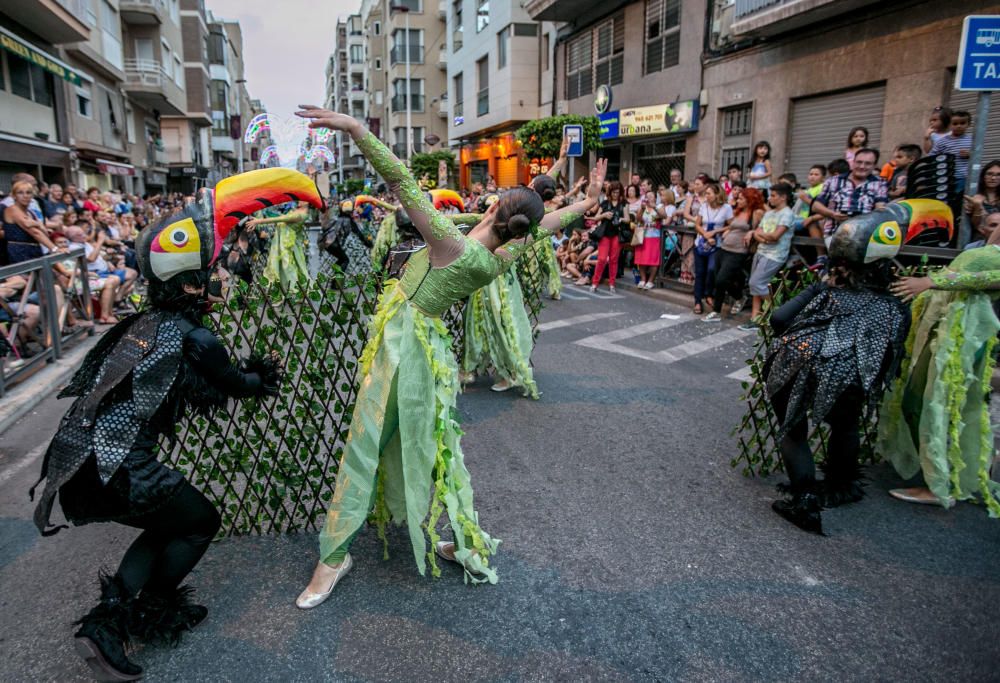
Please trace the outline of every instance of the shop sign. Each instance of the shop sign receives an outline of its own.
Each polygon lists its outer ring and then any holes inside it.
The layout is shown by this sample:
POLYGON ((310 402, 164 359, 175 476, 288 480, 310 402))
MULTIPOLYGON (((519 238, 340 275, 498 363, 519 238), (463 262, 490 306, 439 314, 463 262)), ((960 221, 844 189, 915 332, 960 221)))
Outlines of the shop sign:
POLYGON ((699 107, 695 99, 668 104, 620 110, 618 118, 618 133, 620 137, 636 137, 663 134, 685 133, 697 131, 699 107))
POLYGON ((612 103, 612 90, 610 85, 602 85, 598 87, 595 97, 594 104, 596 113, 600 115, 608 112, 612 103))
POLYGON ((619 111, 612 111, 603 113, 598 116, 599 121, 600 139, 613 139, 619 137, 619 111))
POLYGON ((14 34, 0 27, 0 45, 4 49, 76 86, 80 86, 83 80, 81 76, 62 62, 22 40, 14 34))
POLYGON ((97 167, 99 172, 111 175, 124 176, 135 176, 135 166, 99 159, 97 159, 97 167))

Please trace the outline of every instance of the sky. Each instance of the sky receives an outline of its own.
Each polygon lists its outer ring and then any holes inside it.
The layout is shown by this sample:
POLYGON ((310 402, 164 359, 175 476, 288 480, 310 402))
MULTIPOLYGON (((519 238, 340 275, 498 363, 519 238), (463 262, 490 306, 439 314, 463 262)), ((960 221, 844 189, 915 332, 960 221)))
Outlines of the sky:
POLYGON ((282 117, 290 116, 298 104, 323 104, 325 93, 325 71, 327 59, 333 50, 337 18, 359 10, 362 0, 282 0, 278 2, 259 0, 206 0, 206 8, 218 18, 240 22, 243 35, 246 84, 252 97, 262 101, 268 111, 282 117))

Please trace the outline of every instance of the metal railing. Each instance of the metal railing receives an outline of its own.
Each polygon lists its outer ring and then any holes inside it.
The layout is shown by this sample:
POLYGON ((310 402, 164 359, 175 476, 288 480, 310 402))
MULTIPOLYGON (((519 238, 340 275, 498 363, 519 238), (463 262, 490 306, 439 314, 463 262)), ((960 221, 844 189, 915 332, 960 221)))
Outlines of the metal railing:
MULTIPOLYGON (((411 64, 422 64, 424 60, 424 45, 414 44, 409 46, 409 60, 411 64)), ((407 51, 405 46, 394 46, 390 52, 390 61, 391 65, 401 64, 405 64, 407 51)))
POLYGON ((734 15, 736 19, 740 19, 757 12, 766 9, 776 6, 799 1, 797 0, 736 0, 734 15))
POLYGON ((166 82, 173 83, 172 79, 159 61, 142 59, 128 58, 124 60, 125 80, 126 84, 131 84, 152 87, 162 88, 166 82))
POLYGON ((489 89, 486 88, 479 91, 477 97, 477 116, 482 116, 489 113, 489 89))
MULTIPOLYGON (((406 95, 397 95, 392 98, 391 103, 392 112, 400 112, 406 110, 406 95)), ((424 95, 413 94, 411 95, 410 106, 411 110, 415 112, 424 112, 424 95)))
POLYGON ((86 256, 80 251, 73 254, 53 254, 6 266, 0 267, 0 282, 19 278, 24 284, 11 298, 0 300, 0 334, 3 338, 0 359, 0 397, 4 396, 7 386, 32 374, 41 366, 63 357, 66 343, 81 336, 94 334, 93 314, 86 256), (69 329, 66 324, 71 307, 77 319, 85 324, 69 329), (41 349, 29 356, 22 353, 32 346, 41 349))

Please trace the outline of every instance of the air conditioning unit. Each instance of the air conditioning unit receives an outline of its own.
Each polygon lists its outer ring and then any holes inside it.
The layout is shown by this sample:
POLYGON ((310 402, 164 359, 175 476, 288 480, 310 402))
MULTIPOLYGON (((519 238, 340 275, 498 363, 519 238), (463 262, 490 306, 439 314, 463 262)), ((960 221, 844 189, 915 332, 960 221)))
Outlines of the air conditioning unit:
POLYGON ((567 100, 557 100, 556 105, 556 115, 563 115, 568 113, 569 109, 567 100))

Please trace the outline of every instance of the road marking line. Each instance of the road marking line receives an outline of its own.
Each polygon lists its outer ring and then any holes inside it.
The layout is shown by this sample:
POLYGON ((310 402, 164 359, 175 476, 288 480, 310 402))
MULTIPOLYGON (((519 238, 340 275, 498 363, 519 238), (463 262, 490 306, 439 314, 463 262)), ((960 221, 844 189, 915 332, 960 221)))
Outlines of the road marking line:
POLYGON ((564 288, 564 291, 571 291, 575 294, 581 295, 585 298, 599 299, 603 300, 622 299, 626 297, 621 294, 612 294, 604 290, 598 290, 595 292, 591 292, 588 285, 587 287, 572 289, 564 288))
POLYGON ((664 362, 671 363, 715 349, 723 345, 756 333, 742 330, 737 327, 733 327, 698 339, 693 340, 659 352, 658 356, 662 357, 664 362))
POLYGON ((747 365, 734 372, 730 373, 725 377, 740 381, 752 381, 753 379, 750 366, 747 365))
POLYGON ((0 472, 0 485, 5 483, 21 471, 33 464, 41 456, 46 452, 49 444, 46 443, 33 449, 24 457, 14 464, 0 472))
POLYGON ((585 314, 543 323, 537 325, 536 329, 540 331, 545 331, 598 320, 624 315, 624 312, 605 312, 599 313, 585 314))
POLYGON ((697 315, 681 314, 675 319, 660 319, 587 337, 573 343, 577 345, 665 364, 670 364, 717 348, 721 346, 743 338, 754 333, 732 328, 728 329, 660 351, 650 351, 623 346, 620 342, 636 337, 665 329, 698 319, 697 315))

